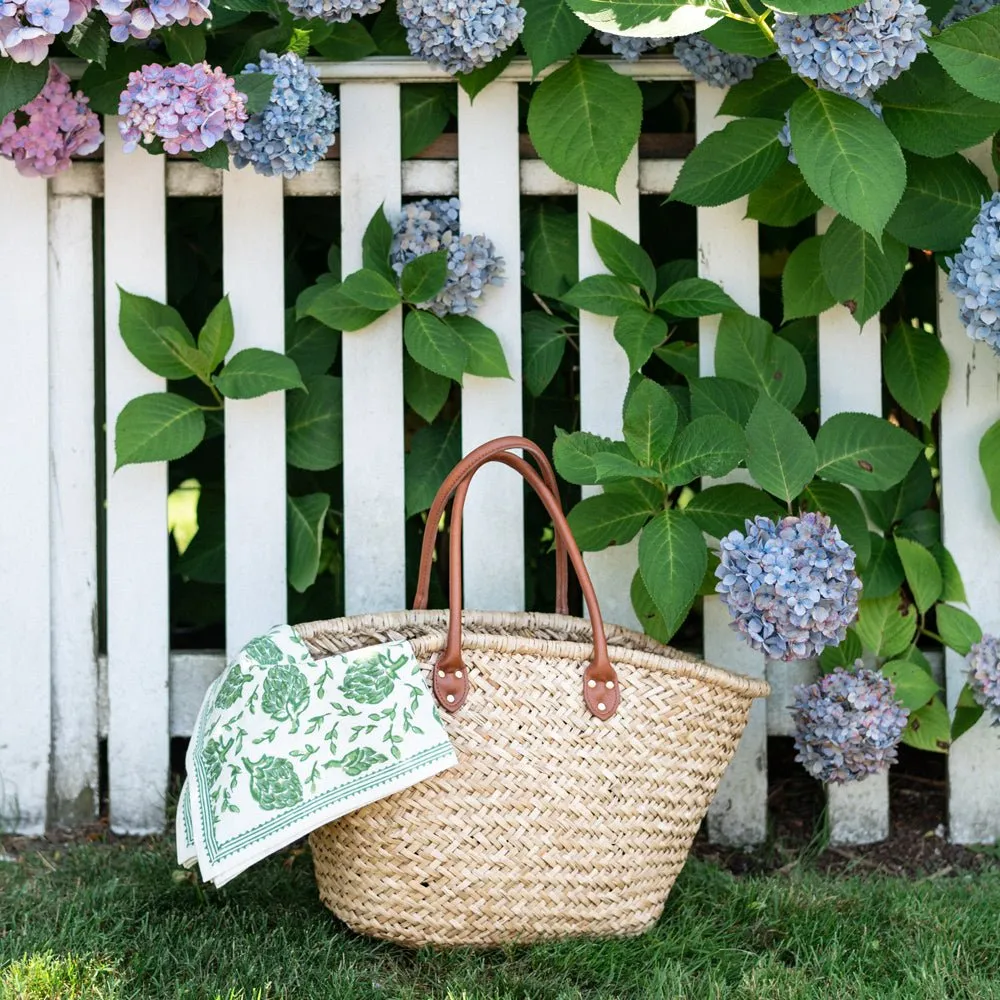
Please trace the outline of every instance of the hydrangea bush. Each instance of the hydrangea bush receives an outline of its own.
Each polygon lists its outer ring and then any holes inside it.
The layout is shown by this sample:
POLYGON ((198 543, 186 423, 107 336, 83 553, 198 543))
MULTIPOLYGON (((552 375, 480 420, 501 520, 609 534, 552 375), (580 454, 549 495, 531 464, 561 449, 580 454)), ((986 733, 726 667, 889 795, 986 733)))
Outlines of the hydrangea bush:
MULTIPOLYGON (((501 339, 477 318, 494 287, 524 271, 524 385, 537 398, 564 372, 564 397, 574 399, 572 345, 581 311, 609 317, 633 378, 623 409, 621 439, 559 430, 553 451, 560 472, 570 483, 604 488, 575 505, 570 520, 584 549, 640 540, 632 603, 647 632, 666 642, 684 629, 699 596, 723 600, 739 637, 775 661, 818 657, 825 676, 803 699, 802 761, 822 780, 844 780, 890 762, 897 739, 940 751, 997 701, 992 647, 965 610, 960 576, 936 528, 935 416, 948 382, 948 359, 926 318, 893 294, 937 253, 969 337, 1000 351, 1000 204, 990 179, 960 153, 1000 133, 1000 82, 992 71, 1000 8, 985 0, 960 0, 949 10, 908 0, 783 0, 781 12, 743 0, 704 5, 674 0, 396 0, 0 0, 0 152, 23 173, 48 177, 100 145, 99 115, 117 116, 125 150, 196 158, 208 168, 254 170, 279 182, 317 168, 335 142, 339 114, 335 86, 309 61, 409 55, 453 76, 472 100, 523 51, 533 78, 522 90, 524 125, 536 153, 567 182, 611 192, 645 122, 690 120, 692 87, 727 88, 720 109, 726 124, 697 144, 679 172, 670 202, 713 207, 746 198, 746 215, 791 238, 773 257, 782 287, 766 289, 764 317, 748 314, 691 262, 658 255, 595 220, 591 239, 609 273, 577 280, 576 219, 554 203, 526 209, 523 261, 487 233, 463 231, 457 199, 424 199, 372 217, 363 241, 361 270, 343 275, 336 247, 321 278, 292 292, 288 355, 229 359, 211 322, 196 339, 173 309, 123 296, 123 325, 152 312, 176 349, 166 357, 129 335, 129 346, 162 377, 194 388, 134 400, 117 427, 120 463, 184 458, 207 437, 205 415, 241 393, 240 364, 266 371, 269 390, 288 392, 290 463, 308 476, 329 473, 340 457, 329 444, 295 439, 300 427, 340 420, 340 386, 332 370, 338 337, 402 307, 407 400, 415 426, 407 472, 407 513, 422 514, 438 468, 457 445, 457 388, 465 375, 508 377, 501 339), (815 315, 847 307, 859 325, 883 314, 889 419, 843 412, 820 423, 815 392, 815 315), (938 641, 970 657, 970 683, 951 722, 919 647, 938 641), (695 320, 718 316, 713 376, 698 374, 695 320), (691 79, 643 89, 641 60, 675 58, 691 79), (137 443, 135 430, 153 411, 174 414, 175 435, 137 443), (823 235, 803 238, 798 226, 826 205, 835 217, 823 235), (57 63, 70 55, 88 65, 72 84, 57 63), (861 715, 837 728, 827 723, 846 703, 861 715), (738 469, 754 482, 719 480, 738 469), (882 673, 852 666, 861 654, 882 673)), ((401 106, 403 155, 412 157, 440 136, 456 113, 452 87, 404 87, 401 106)), ((336 561, 332 488, 307 481, 294 508, 326 541, 289 575, 303 591, 336 561)), ((1000 424, 982 453, 987 479, 1000 495, 1000 424)))

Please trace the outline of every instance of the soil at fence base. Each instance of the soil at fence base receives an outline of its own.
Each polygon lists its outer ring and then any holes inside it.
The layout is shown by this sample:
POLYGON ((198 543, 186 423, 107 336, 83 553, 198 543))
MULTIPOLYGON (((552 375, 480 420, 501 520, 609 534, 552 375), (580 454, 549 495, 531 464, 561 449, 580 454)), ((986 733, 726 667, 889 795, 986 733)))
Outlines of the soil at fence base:
POLYGON ((733 850, 709 844, 703 828, 696 841, 692 853, 715 862, 736 874, 764 873, 787 870, 805 863, 832 874, 861 874, 865 872, 937 878, 978 871, 997 864, 1000 848, 971 849, 947 841, 947 758, 943 755, 920 752, 905 746, 900 748, 899 761, 890 772, 890 838, 881 843, 841 848, 825 845, 823 833, 824 792, 822 785, 810 777, 795 760, 792 739, 770 738, 768 744, 769 800, 772 833, 767 845, 750 851, 733 850))
MULTIPOLYGON (((795 762, 791 739, 771 738, 768 745, 769 814, 772 818, 772 834, 767 844, 750 851, 732 850, 709 844, 703 828, 695 842, 692 853, 740 875, 783 873, 805 864, 831 874, 857 875, 875 873, 924 878, 947 878, 995 866, 1000 858, 1000 848, 972 849, 947 842, 947 774, 945 757, 901 748, 899 763, 890 771, 890 839, 878 844, 846 848, 823 845, 822 829, 824 789, 795 762)), ((51 831, 45 838, 0 837, 0 856, 16 857, 35 852, 50 854, 74 843, 103 843, 124 847, 151 842, 157 838, 132 838, 115 835, 108 828, 106 819, 81 829, 51 831)), ((179 790, 179 775, 175 775, 175 792, 179 790)), ((176 759, 184 759, 179 747, 176 759)))

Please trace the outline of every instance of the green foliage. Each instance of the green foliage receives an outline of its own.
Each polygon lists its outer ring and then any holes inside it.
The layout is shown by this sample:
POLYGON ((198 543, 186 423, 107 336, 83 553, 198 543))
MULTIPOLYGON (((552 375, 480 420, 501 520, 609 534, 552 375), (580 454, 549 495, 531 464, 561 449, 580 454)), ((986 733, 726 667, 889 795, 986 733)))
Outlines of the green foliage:
POLYGON ((993 8, 984 13, 954 24, 930 41, 931 51, 951 77, 966 91, 986 101, 1000 102, 1000 10, 993 8))
POLYGON ((318 573, 322 546, 323 525, 330 505, 330 496, 324 493, 315 493, 304 496, 287 498, 288 583, 291 587, 301 593, 310 587, 315 581, 318 573))
POLYGON ((782 275, 782 292, 785 322, 798 318, 817 315, 836 304, 838 299, 829 288, 828 277, 821 263, 822 249, 826 242, 826 237, 816 236, 805 240, 797 246, 788 259, 782 275))
POLYGON ((196 403, 174 393, 161 392, 143 395, 129 401, 118 415, 115 430, 116 471, 125 465, 148 462, 173 460, 188 454, 201 442, 205 433, 205 420, 203 411, 196 403))
POLYGON ((552 63, 572 55, 590 32, 590 28, 574 14, 563 0, 523 0, 521 5, 526 11, 524 28, 520 38, 526 52, 531 61, 533 73, 537 73, 552 63))
POLYGON ((642 113, 642 94, 634 81, 617 73, 607 65, 575 57, 540 83, 531 101, 527 123, 531 140, 541 156, 556 172, 569 179, 613 194, 619 173, 638 138, 642 113))
POLYGON ((683 621, 697 593, 707 566, 707 553, 700 529, 693 521, 677 510, 667 510, 660 513, 643 529, 639 544, 639 569, 644 584, 662 618, 667 634, 672 635, 683 621))
POLYGON ((906 167, 899 145, 887 127, 873 114, 851 99, 823 90, 809 89, 794 101, 790 113, 790 128, 793 147, 803 175, 811 190, 828 205, 879 240, 902 195, 906 180, 906 167))
POLYGON ((886 341, 883 356, 883 365, 885 381, 891 393, 910 414, 926 424, 930 423, 933 414, 939 408, 948 384, 950 365, 948 356, 936 335, 905 324, 899 324, 886 341))
POLYGON ((9 58, 0 58, 0 119, 17 110, 37 96, 45 84, 48 74, 48 60, 34 66, 29 63, 17 62, 9 58))
POLYGON ((780 126, 772 119, 745 118, 732 121, 722 129, 707 136, 699 143, 685 161, 671 195, 671 199, 702 206, 720 205, 753 191, 787 159, 787 152, 778 140, 780 126))
POLYGON ((1000 421, 996 421, 986 432, 980 442, 979 449, 979 460, 989 488, 991 506, 995 517, 1000 521, 1000 421))
MULTIPOLYGON (((409 84, 401 87, 401 158, 409 159, 421 152, 443 132, 451 116, 451 110, 447 97, 448 88, 433 84, 409 84)), ((354 19, 348 25, 359 24, 354 19)))
POLYGON ((800 493, 816 472, 817 464, 817 451, 805 428, 786 408, 762 392, 746 426, 746 434, 748 449, 747 467, 755 481, 766 490, 789 503, 800 493))

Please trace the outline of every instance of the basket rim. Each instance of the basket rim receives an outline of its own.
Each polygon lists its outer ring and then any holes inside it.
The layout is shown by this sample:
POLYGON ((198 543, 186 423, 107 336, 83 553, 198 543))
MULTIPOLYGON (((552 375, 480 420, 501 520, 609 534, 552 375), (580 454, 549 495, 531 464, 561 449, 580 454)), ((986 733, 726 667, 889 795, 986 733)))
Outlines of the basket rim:
MULTIPOLYGON (((613 662, 646 668, 714 685, 751 698, 767 697, 772 689, 766 680, 731 671, 665 645, 660 645, 662 653, 616 645, 609 645, 609 656, 613 662)), ((445 610, 409 610, 359 615, 301 623, 294 626, 303 639, 315 639, 327 634, 344 636, 356 632, 362 635, 403 625, 442 625, 441 631, 409 639, 416 653, 431 654, 444 650, 449 612, 445 610)), ((506 653, 532 653, 589 661, 593 654, 593 645, 585 642, 489 633, 462 632, 462 649, 491 650, 506 653)), ((463 622, 479 624, 489 628, 526 627, 590 629, 590 621, 580 617, 538 612, 490 612, 463 610, 463 622)), ((607 625, 608 637, 641 639, 643 645, 658 644, 647 635, 619 625, 607 625)))

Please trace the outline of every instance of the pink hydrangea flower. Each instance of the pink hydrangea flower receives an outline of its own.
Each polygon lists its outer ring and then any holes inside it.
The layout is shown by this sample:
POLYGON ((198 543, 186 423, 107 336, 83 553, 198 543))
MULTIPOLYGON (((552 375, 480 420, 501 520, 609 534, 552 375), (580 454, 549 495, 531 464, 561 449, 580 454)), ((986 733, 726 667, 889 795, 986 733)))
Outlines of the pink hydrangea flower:
POLYGON ((238 141, 242 139, 244 124, 247 120, 246 95, 237 91, 233 80, 218 67, 213 70, 206 61, 193 65, 162 66, 154 63, 130 74, 127 88, 121 94, 119 110, 119 126, 126 152, 133 150, 141 142, 148 145, 158 138, 162 140, 165 152, 175 154, 182 151, 202 152, 225 137, 238 141))
POLYGON ((41 63, 46 57, 56 34, 67 32, 82 21, 94 6, 95 0, 0 0, 0 56, 6 56, 17 62, 29 62, 34 65, 41 63))
POLYGON ((68 76, 51 64, 48 79, 39 95, 17 112, 10 113, 0 123, 0 155, 13 160, 19 172, 27 176, 51 177, 68 167, 73 154, 83 155, 95 151, 103 141, 99 117, 88 108, 88 99, 80 93, 73 94, 68 76))

